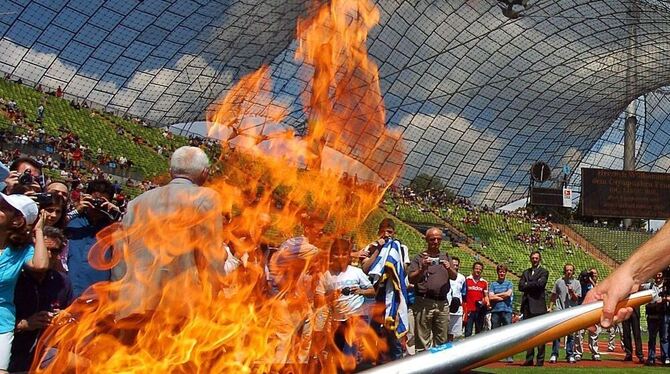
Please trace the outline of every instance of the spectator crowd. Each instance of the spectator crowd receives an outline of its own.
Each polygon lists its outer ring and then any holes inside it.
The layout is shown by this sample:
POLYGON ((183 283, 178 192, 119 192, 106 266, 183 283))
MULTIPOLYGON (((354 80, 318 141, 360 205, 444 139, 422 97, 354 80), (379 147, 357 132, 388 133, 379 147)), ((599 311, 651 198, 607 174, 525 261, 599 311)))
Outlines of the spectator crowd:
MULTIPOLYGON (((9 123, 8 127, 0 130, 0 143, 33 148, 31 152, 23 152, 34 154, 35 150, 52 155, 52 158, 58 160, 60 169, 69 169, 74 166, 79 169, 91 169, 97 175, 100 168, 108 173, 128 177, 141 181, 145 179, 135 168, 135 161, 123 155, 113 156, 101 149, 88 148, 72 130, 62 124, 57 124, 57 135, 47 135, 44 126, 45 115, 52 109, 48 105, 50 96, 64 100, 65 91, 59 86, 51 91, 45 91, 41 84, 36 84, 34 89, 42 95, 35 110, 35 118, 29 118, 27 109, 20 106, 15 98, 0 96, 0 116, 4 116, 9 123)), ((178 137, 166 127, 160 133, 165 141, 150 142, 139 133, 131 131, 122 124, 123 120, 145 127, 150 127, 143 119, 126 114, 118 118, 112 113, 106 113, 92 108, 90 103, 84 99, 71 98, 69 106, 81 112, 82 116, 109 118, 107 123, 112 126, 117 135, 125 137, 134 143, 142 145, 163 156, 169 156, 183 140, 173 141, 178 137)), ((202 148, 212 157, 218 157, 221 151, 217 140, 190 133, 183 141, 189 145, 202 148)), ((21 80, 12 81, 10 74, 5 74, 4 79, 15 84, 23 84, 21 80)), ((145 181, 137 186, 146 187, 145 181)))
MULTIPOLYGON (((286 253, 327 250, 328 266, 314 282, 312 301, 319 311, 319 323, 301 330, 308 340, 302 360, 326 360, 330 357, 319 335, 331 334, 338 350, 349 359, 342 369, 352 371, 371 363, 360 353, 364 349, 351 335, 363 324, 372 327, 387 349, 374 362, 380 364, 516 322, 579 305, 598 281, 597 269, 588 269, 578 274, 574 265, 566 262, 561 275, 550 274, 542 265, 542 248, 553 247, 556 238, 567 239, 545 218, 519 212, 504 213, 506 222, 517 219, 528 220, 532 223, 532 234, 518 236, 517 240, 539 247, 530 254, 529 265, 516 285, 507 279, 508 267, 504 264, 496 265, 496 280, 483 279, 484 263, 476 260, 466 276, 460 267, 460 259, 442 250, 443 231, 433 226, 425 232, 425 248, 411 248, 416 255, 410 258, 410 249, 397 238, 394 220, 386 218, 378 224, 378 239, 361 249, 345 238, 321 244, 318 232, 305 231, 304 236, 289 239, 276 248, 269 248, 265 264, 268 294, 282 295, 285 280, 273 268, 286 253), (519 312, 513 309, 515 288, 523 294, 519 312), (549 280, 554 280, 550 294, 545 294, 549 280)), ((114 223, 130 224, 136 206, 169 202, 160 200, 162 192, 185 190, 198 192, 206 179, 210 164, 201 147, 216 147, 211 141, 193 137, 188 140, 191 146, 175 149, 155 149, 160 153, 171 153, 172 181, 166 186, 158 186, 150 182, 141 183, 144 194, 130 203, 118 182, 113 182, 95 165, 112 164, 120 168, 130 168, 133 164, 124 157, 113 158, 103 152, 86 148, 74 134, 61 127, 61 137, 50 136, 26 120, 25 114, 14 101, 2 99, 0 106, 15 127, 25 131, 7 131, 0 133, 3 144, 39 145, 47 151, 34 158, 22 156, 19 152, 6 150, 0 154, 0 258, 2 262, 0 316, 0 372, 26 372, 35 360, 37 341, 46 327, 73 302, 84 295, 94 283, 122 279, 118 269, 101 270, 91 264, 89 255, 97 240, 96 235, 114 223), (46 167, 59 172, 54 178, 43 174, 46 167)), ((660 273, 642 288, 656 288, 662 297, 646 307, 649 330, 648 355, 643 357, 640 340, 639 313, 621 326, 627 361, 635 354, 637 359, 650 365, 658 363, 670 365, 668 334, 670 319, 670 294, 667 274, 660 273), (660 342, 658 360, 656 354, 656 338, 660 342)), ((494 208, 474 206, 469 200, 434 191, 419 195, 406 187, 398 187, 390 193, 405 203, 419 202, 428 211, 433 205, 451 203, 467 210, 464 224, 478 224, 480 212, 493 212, 494 208)), ((576 332, 553 342, 549 363, 558 362, 561 344, 565 344, 565 360, 572 364, 583 358, 583 334, 587 334, 592 360, 600 360, 598 341, 601 330, 576 332)), ((244 270, 243 256, 228 246, 222 246, 227 258, 219 270, 223 273, 244 270)), ((545 344, 528 350, 523 365, 544 366, 545 344)), ((157 290, 131 288, 126 289, 136 297, 144 297, 157 290)), ((42 121, 47 108, 40 107, 36 121, 42 121)), ((198 207, 212 203, 209 197, 197 201, 198 207)), ((341 182, 357 185, 356 177, 347 177, 341 182)), ((72 106, 83 109, 89 104, 74 102, 72 106)), ((60 86, 54 96, 63 97, 60 86)), ((168 140, 172 135, 166 130, 163 134, 168 140)))
MULTIPOLYGON (((504 263, 496 266, 497 279, 487 280, 482 275, 485 265, 477 260, 467 274, 461 273, 460 260, 441 249, 444 233, 434 226, 425 232, 425 248, 414 248, 416 256, 410 257, 408 248, 397 239, 394 220, 386 218, 379 223, 378 239, 359 250, 347 239, 338 239, 330 243, 320 243, 329 253, 328 269, 315 282, 313 301, 320 311, 320 322, 308 336, 315 339, 301 358, 306 361, 322 358, 328 348, 320 344, 319 334, 332 334, 337 349, 350 359, 346 372, 370 363, 361 354, 362 348, 349 332, 361 328, 360 322, 371 326, 388 348, 375 362, 382 363, 529 318, 579 305, 588 291, 598 283, 598 275, 596 269, 588 269, 577 276, 574 265, 566 263, 560 276, 550 274, 542 265, 542 252, 532 251, 529 265, 516 285, 507 278, 508 268, 504 263), (520 311, 513 310, 514 289, 522 292, 520 311), (555 279, 550 294, 545 294, 549 279, 555 279), (392 271, 387 266, 394 263, 392 271)), ((114 222, 129 221, 126 201, 119 200, 120 189, 104 177, 81 182, 72 189, 72 184, 43 176, 42 162, 26 157, 18 157, 0 166, 3 193, 0 197, 0 239, 4 248, 2 282, 5 294, 0 309, 0 369, 15 372, 28 370, 34 360, 36 341, 53 319, 95 283, 115 279, 115 270, 100 270, 89 263, 89 254, 96 241, 96 234, 114 222)), ((622 326, 628 361, 635 352, 637 359, 648 364, 669 364, 667 334, 670 308, 666 275, 661 273, 642 288, 657 288, 662 298, 646 307, 649 328, 648 357, 643 356, 640 344, 639 319, 633 318, 622 326), (660 354, 656 355, 657 336, 660 354), (632 338, 638 343, 633 351, 632 338)), ((602 332, 581 331, 553 342, 549 363, 559 361, 560 345, 565 344, 565 361, 571 363, 579 361, 583 354, 583 335, 587 335, 592 360, 600 360, 598 337, 602 332)), ((306 230, 304 236, 290 239, 273 250, 277 257, 293 248, 318 250, 319 234, 306 230)), ((169 186, 174 189, 184 183, 201 184, 210 164, 200 162, 201 170, 194 176, 176 174, 169 186)), ((281 295, 282 281, 273 270, 271 253, 267 257, 268 293, 281 295)), ((227 259, 220 272, 241 271, 244 266, 234 248, 226 247, 227 259)), ((543 366, 545 359, 544 344, 527 351, 523 365, 543 366)), ((156 194, 141 198, 132 205, 155 203, 165 186, 156 188, 156 194)), ((202 152, 199 148, 183 147, 173 153, 173 160, 184 152, 202 152)), ((540 219, 537 223, 540 230, 550 228, 540 219)), ((180 170, 173 164, 171 170, 180 170)))

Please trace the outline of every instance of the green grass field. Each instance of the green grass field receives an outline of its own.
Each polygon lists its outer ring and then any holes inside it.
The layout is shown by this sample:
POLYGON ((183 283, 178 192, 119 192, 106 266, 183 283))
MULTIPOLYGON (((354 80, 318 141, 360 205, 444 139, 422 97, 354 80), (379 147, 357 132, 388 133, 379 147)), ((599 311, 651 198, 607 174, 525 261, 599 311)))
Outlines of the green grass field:
POLYGON ((522 373, 535 373, 540 371, 544 373, 596 373, 619 374, 624 374, 632 372, 640 373, 644 372, 657 373, 667 373, 669 369, 666 367, 648 367, 640 366, 616 368, 574 367, 566 368, 552 367, 546 364, 543 368, 525 367, 515 365, 511 365, 507 368, 483 368, 472 372, 475 373, 507 373, 511 374, 522 373))

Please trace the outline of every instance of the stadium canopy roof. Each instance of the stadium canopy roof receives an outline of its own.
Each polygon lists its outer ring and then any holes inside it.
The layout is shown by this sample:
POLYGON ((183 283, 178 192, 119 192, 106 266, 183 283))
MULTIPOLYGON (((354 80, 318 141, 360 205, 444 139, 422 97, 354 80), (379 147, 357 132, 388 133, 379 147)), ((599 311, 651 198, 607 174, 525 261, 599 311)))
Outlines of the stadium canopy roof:
MULTIPOLYGON (((621 127, 619 117, 631 101, 642 96, 637 113, 644 116, 638 134, 638 165, 642 170, 667 171, 670 167, 669 94, 660 88, 670 84, 670 0, 528 0, 524 6, 511 4, 517 0, 448 0, 434 1, 378 0, 382 19, 369 38, 369 52, 378 64, 389 126, 400 127, 409 147, 404 178, 410 180, 422 173, 440 179, 450 188, 476 202, 500 205, 524 197, 528 184, 528 169, 540 159, 559 169, 568 164, 574 172, 583 161, 593 165, 616 166, 611 144, 615 144, 621 127)), ((305 86, 303 65, 294 60, 296 20, 307 12, 310 2, 302 0, 207 1, 203 0, 32 1, 4 0, 0 16, 0 71, 49 87, 62 86, 66 92, 112 109, 163 124, 203 120, 207 107, 242 76, 268 63, 275 80, 275 94, 289 108, 296 107, 305 86)), ((295 109, 287 121, 295 127, 305 126, 304 113, 295 109)))

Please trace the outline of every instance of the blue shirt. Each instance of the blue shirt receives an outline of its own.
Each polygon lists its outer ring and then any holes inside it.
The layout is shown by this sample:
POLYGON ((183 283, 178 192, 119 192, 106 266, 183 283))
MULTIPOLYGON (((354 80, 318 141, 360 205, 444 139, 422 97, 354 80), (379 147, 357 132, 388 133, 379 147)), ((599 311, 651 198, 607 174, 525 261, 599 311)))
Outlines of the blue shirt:
MULTIPOLYGON (((497 280, 489 283, 489 292, 495 294, 502 293, 514 288, 512 284, 509 280, 504 280, 502 283, 497 280)), ((512 296, 502 301, 498 301, 493 303, 493 307, 491 312, 501 312, 512 313, 513 293, 512 296)))
POLYGON ((580 280, 581 288, 581 294, 578 300, 578 305, 581 305, 583 302, 587 293, 594 287, 592 283, 590 282, 581 282, 580 280))
MULTIPOLYGON (((69 274, 72 286, 72 294, 73 298, 77 298, 88 288, 95 283, 105 281, 109 281, 111 277, 111 271, 94 269, 90 264, 88 260, 88 255, 91 249, 97 240, 95 235, 106 225, 93 226, 88 220, 85 215, 81 215, 72 219, 68 224, 65 230, 66 237, 68 238, 68 249, 67 262, 69 274)), ((106 254, 111 256, 111 252, 106 254)))
POLYGON ((30 245, 22 249, 12 249, 8 247, 0 254, 0 333, 5 333, 13 331, 15 327, 16 312, 14 302, 14 293, 21 269, 24 265, 33 258, 34 252, 34 247, 30 245))

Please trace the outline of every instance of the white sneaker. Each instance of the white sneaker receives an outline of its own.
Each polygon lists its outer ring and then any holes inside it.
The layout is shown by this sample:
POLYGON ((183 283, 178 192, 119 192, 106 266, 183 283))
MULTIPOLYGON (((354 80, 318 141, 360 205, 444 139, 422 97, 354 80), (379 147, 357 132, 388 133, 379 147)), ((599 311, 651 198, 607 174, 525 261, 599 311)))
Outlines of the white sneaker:
POLYGON ((665 365, 670 365, 670 359, 666 359, 664 362, 665 365))
POLYGON ((599 354, 596 354, 592 356, 592 360, 595 361, 601 361, 601 358, 599 354))
POLYGON ((549 360, 550 363, 556 363, 557 360, 557 356, 553 355, 552 355, 549 360))
POLYGON ((576 363, 576 361, 574 357, 570 356, 570 358, 569 356, 567 362, 573 364, 571 363, 576 363))
POLYGON ((575 355, 574 357, 575 361, 581 361, 582 358, 581 355, 575 355))

